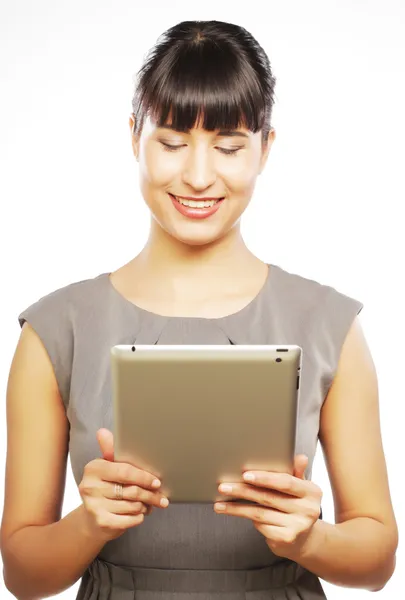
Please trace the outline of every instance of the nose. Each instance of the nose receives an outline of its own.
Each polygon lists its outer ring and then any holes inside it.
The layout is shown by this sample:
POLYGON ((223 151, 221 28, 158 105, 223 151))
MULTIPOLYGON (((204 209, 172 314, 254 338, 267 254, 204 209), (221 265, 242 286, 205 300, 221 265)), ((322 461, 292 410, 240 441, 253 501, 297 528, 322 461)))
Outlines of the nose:
POLYGON ((183 169, 182 176, 183 182, 195 190, 203 190, 211 186, 217 180, 212 158, 207 150, 201 147, 201 148, 190 149, 183 169))

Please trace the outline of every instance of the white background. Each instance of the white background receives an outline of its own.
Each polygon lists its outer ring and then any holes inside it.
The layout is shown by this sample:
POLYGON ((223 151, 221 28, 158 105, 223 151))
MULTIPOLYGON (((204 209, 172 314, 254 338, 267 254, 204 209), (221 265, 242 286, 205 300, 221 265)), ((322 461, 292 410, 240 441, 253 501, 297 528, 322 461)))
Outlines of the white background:
MULTIPOLYGON (((403 270, 405 247, 403 235, 405 107, 404 78, 405 38, 405 4, 399 0, 291 1, 208 2, 193 5, 189 2, 82 1, 2 1, 0 8, 0 47, 1 275, 1 387, 0 448, 2 489, 6 454, 5 400, 8 372, 20 330, 16 317, 24 308, 59 287, 115 269, 134 257, 146 240, 149 220, 138 186, 137 164, 132 155, 128 119, 131 109, 132 80, 146 53, 164 30, 182 20, 207 19, 231 21, 248 29, 268 53, 277 82, 273 124, 278 134, 264 173, 258 179, 254 197, 242 224, 247 245, 262 259, 334 287, 364 302, 361 318, 379 376, 382 432, 393 500, 400 531, 405 519, 401 490, 403 475, 402 451, 403 445, 404 358, 403 343, 405 332, 403 270)), ((324 519, 333 522, 333 507, 328 479, 319 448, 312 477, 324 489, 324 519)), ((391 600, 402 595, 405 556, 400 544, 395 575, 377 597, 391 600)), ((369 598, 369 592, 322 584, 329 599, 369 598)), ((69 466, 64 515, 81 502, 69 466)), ((75 599, 78 583, 57 598, 75 599)), ((0 596, 6 600, 12 597, 0 582, 0 596)))

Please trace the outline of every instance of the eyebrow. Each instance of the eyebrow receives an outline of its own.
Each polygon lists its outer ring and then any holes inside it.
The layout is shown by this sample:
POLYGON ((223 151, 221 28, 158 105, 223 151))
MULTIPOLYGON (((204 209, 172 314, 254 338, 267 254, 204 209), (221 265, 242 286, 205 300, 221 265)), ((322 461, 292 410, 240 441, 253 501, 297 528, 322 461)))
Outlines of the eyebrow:
MULTIPOLYGON (((217 137, 243 137, 249 139, 249 136, 245 133, 235 130, 221 130, 217 133, 217 137)), ((184 132, 176 129, 171 125, 163 125, 158 129, 167 129, 178 132, 179 133, 189 133, 190 131, 191 130, 187 130, 184 132)))

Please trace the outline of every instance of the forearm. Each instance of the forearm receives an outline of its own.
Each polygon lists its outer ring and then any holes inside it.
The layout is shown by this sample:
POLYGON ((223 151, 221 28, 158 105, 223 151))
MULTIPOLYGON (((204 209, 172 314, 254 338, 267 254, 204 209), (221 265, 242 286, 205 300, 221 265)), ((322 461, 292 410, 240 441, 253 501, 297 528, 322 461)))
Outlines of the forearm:
POLYGON ((7 587, 18 600, 37 600, 58 594, 71 586, 81 577, 88 566, 97 555, 105 544, 105 540, 91 532, 86 519, 84 506, 82 504, 59 521, 48 525, 40 526, 28 526, 14 533, 7 542, 7 546, 3 550, 4 576, 7 587))
POLYGON ((337 524, 332 524, 319 520, 315 523, 305 547, 299 555, 289 557, 324 580, 333 584, 341 586, 367 589, 371 591, 376 591, 384 586, 391 576, 395 567, 395 549, 386 527, 372 518, 356 518, 337 524))

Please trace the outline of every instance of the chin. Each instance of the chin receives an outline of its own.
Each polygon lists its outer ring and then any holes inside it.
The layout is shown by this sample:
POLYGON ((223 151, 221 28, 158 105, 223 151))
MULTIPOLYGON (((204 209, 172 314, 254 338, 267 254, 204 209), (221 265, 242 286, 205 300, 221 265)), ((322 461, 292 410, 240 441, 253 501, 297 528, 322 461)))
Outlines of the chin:
POLYGON ((212 244, 229 235, 239 221, 241 216, 242 211, 234 212, 234 214, 227 213, 223 214, 219 217, 218 213, 206 219, 186 219, 178 215, 162 209, 162 207, 155 207, 149 206, 155 220, 164 231, 173 238, 181 243, 191 246, 202 246, 212 244))
POLYGON ((163 230, 174 239, 183 244, 190 246, 202 246, 212 244, 228 235, 231 228, 227 222, 207 224, 207 222, 181 223, 170 220, 162 220, 157 221, 163 230))
POLYGON ((218 240, 224 237, 228 233, 225 231, 221 231, 211 232, 203 231, 199 232, 173 230, 167 230, 167 233, 180 242, 186 245, 195 247, 200 246, 209 245, 214 243, 218 240))

